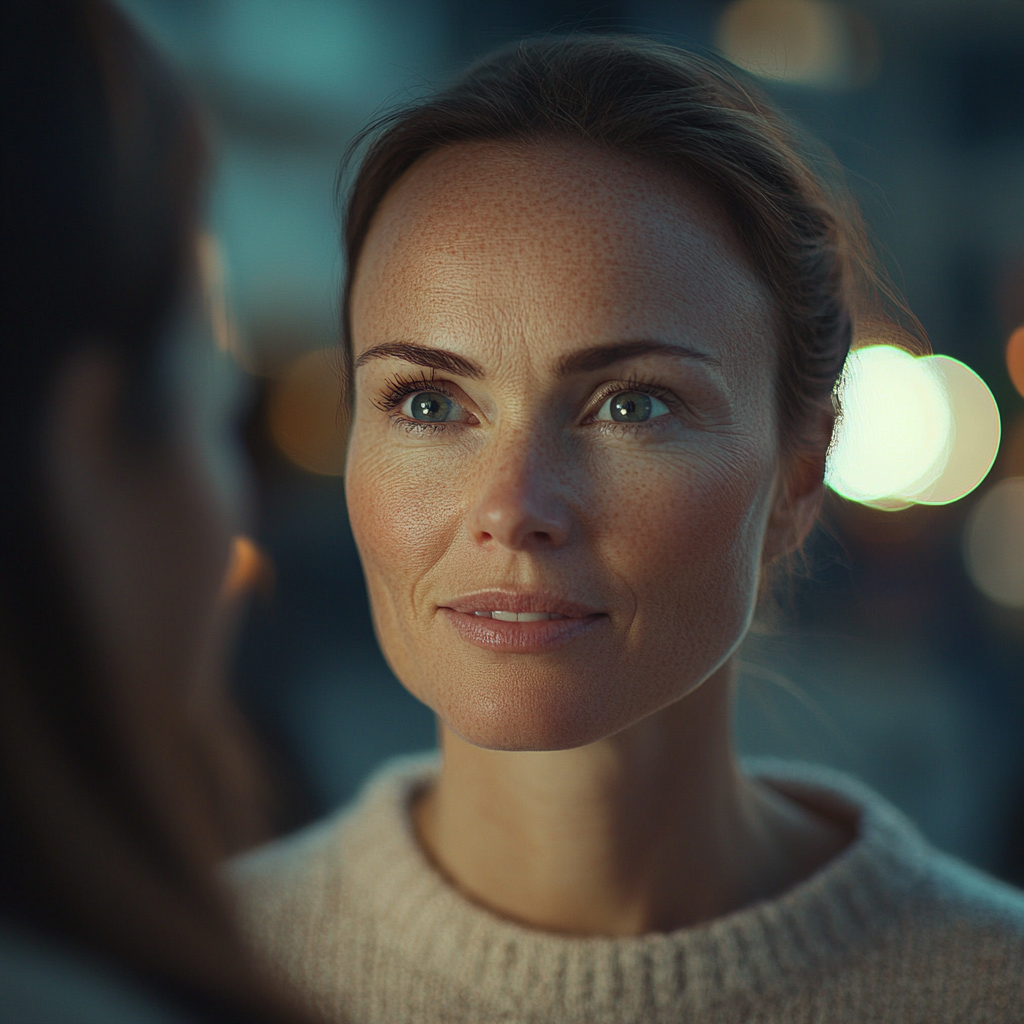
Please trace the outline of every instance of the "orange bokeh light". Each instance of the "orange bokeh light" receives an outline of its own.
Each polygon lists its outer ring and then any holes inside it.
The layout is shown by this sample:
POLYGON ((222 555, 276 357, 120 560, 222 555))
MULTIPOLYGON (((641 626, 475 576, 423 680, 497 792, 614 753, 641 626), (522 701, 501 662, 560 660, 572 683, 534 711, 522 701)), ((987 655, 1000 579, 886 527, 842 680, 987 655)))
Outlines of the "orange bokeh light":
POLYGON ((272 384, 269 405, 269 428, 271 436, 277 445, 295 464, 313 473, 332 476, 341 475, 344 470, 346 450, 346 429, 343 421, 342 384, 337 366, 337 352, 334 348, 308 352, 288 364, 272 384))
POLYGON ((1008 342, 1006 352, 1006 359, 1009 375, 1017 391, 1024 397, 1024 324, 1012 333, 1008 342))
POLYGON ((222 597, 229 602, 255 589, 267 591, 272 587, 274 571, 272 562, 256 543, 244 535, 237 535, 233 542, 231 557, 222 588, 222 597))

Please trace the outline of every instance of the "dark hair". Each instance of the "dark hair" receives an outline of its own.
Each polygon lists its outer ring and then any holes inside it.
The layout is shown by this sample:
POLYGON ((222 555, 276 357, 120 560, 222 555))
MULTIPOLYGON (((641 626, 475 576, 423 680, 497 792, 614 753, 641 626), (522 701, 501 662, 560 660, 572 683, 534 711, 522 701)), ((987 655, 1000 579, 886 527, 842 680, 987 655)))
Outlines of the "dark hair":
POLYGON ((917 325, 874 262, 858 210, 823 151, 819 174, 810 169, 810 144, 744 75, 708 58, 640 38, 581 35, 530 40, 502 50, 474 64, 451 87, 422 102, 383 116, 356 139, 346 161, 366 147, 348 197, 344 227, 347 268, 342 297, 343 367, 349 394, 352 374, 350 299, 356 265, 375 214, 385 194, 418 159, 443 147, 470 142, 578 139, 677 168, 712 192, 729 217, 775 304, 779 347, 776 392, 783 448, 822 454, 829 435, 819 427, 834 416, 832 394, 859 321, 880 320, 886 299, 917 325))
POLYGON ((216 764, 233 733, 213 719, 196 726, 189 718, 185 694, 167 694, 139 678, 131 707, 104 675, 72 577, 60 557, 41 478, 41 446, 51 387, 70 356, 88 346, 106 348, 124 372, 125 432, 150 452, 162 442, 157 360, 191 271, 207 161, 198 115, 163 61, 114 7, 104 0, 5 0, 2 9, 3 136, 2 329, 0 415, 3 466, 0 518, 0 915, 117 964, 194 1007, 239 1019, 270 1020, 285 1004, 254 971, 238 939, 214 874, 231 833, 216 764))

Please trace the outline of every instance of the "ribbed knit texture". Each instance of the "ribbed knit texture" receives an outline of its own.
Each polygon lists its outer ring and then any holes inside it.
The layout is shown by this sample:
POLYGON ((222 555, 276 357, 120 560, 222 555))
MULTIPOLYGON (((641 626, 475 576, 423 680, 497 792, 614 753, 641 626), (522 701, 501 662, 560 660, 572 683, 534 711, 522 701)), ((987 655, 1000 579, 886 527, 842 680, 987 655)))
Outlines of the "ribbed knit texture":
POLYGON ((368 1024, 406 1022, 547 1022, 555 1024, 628 1024, 632 1022, 758 1022, 762 1024, 908 1022, 1024 1022, 1024 895, 934 850, 896 809, 858 782, 826 769, 765 760, 746 763, 753 774, 829 790, 861 809, 857 839, 824 869, 782 896, 698 927, 632 938, 582 938, 553 935, 510 923, 468 900, 437 872, 416 842, 409 812, 410 797, 436 772, 435 760, 393 762, 374 778, 352 808, 285 840, 248 854, 231 868, 248 933, 256 949, 329 1020, 368 1024))

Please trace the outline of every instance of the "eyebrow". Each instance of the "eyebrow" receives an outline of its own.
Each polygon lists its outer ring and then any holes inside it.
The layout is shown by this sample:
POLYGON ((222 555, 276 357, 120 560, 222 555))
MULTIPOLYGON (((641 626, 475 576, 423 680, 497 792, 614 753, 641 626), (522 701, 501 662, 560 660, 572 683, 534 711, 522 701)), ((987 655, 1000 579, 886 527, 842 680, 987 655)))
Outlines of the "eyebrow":
POLYGON ((354 365, 358 368, 375 359, 386 358, 396 358, 418 365, 473 379, 482 379, 486 374, 480 365, 465 357, 447 350, 403 342, 390 342, 371 347, 359 356, 354 365))
MULTIPOLYGON (((563 357, 556 365, 556 373, 560 376, 596 371, 628 359, 650 354, 671 356, 719 364, 718 358, 685 345, 653 340, 642 339, 589 347, 563 357)), ((388 342, 371 347, 359 356, 354 365, 358 368, 375 359, 396 358, 414 364, 473 379, 482 379, 487 375, 481 366, 468 358, 448 350, 404 342, 388 342)))

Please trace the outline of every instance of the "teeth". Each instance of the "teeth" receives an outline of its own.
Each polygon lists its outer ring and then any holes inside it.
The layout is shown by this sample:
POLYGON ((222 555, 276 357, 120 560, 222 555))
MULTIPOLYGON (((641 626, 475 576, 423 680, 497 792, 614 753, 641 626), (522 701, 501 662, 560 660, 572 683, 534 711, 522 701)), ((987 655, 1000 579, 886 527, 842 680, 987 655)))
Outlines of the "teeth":
POLYGON ((558 614, 543 612, 525 612, 519 613, 501 610, 493 611, 474 611, 475 615, 481 617, 489 617, 496 620, 508 622, 534 622, 558 619, 565 617, 558 614))

